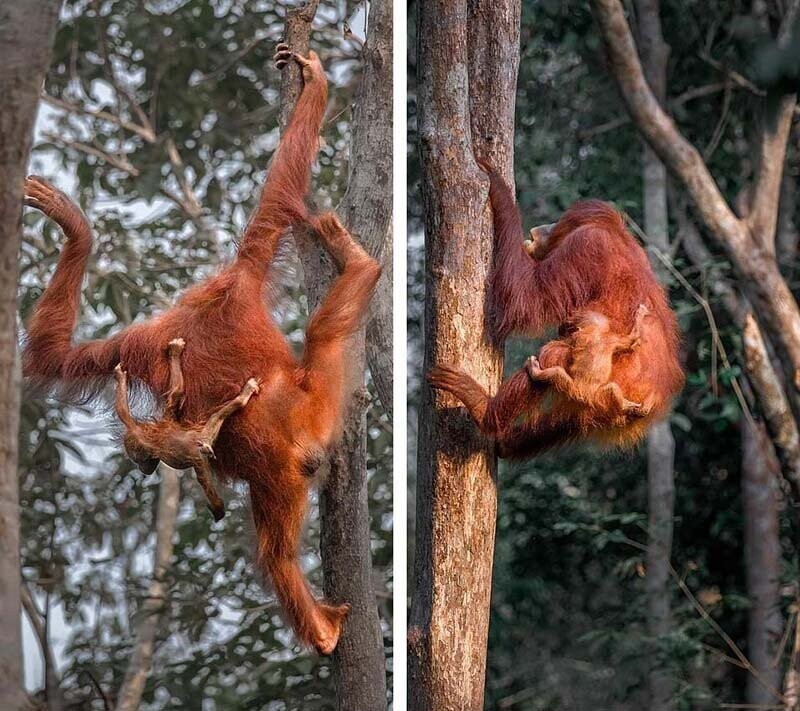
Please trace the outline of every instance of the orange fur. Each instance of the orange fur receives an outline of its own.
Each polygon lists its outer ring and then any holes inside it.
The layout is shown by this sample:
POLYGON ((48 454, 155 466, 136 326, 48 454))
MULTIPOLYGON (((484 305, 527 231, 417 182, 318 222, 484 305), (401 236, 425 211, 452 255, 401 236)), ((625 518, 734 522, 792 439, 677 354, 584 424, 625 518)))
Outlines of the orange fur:
POLYGON ((221 477, 248 481, 258 541, 257 558, 260 569, 271 577, 275 590, 298 636, 324 654, 336 647, 347 605, 329 606, 314 600, 297 561, 299 537, 307 506, 309 460, 328 448, 338 436, 344 397, 345 343, 362 321, 381 269, 352 239, 335 216, 309 217, 304 199, 309 188, 311 165, 318 151, 318 136, 327 100, 327 84, 322 66, 313 52, 307 60, 279 47, 278 60, 292 57, 302 65, 305 86, 275 156, 257 208, 245 232, 236 261, 211 278, 189 289, 171 309, 105 340, 75 345, 71 341, 77 315, 81 283, 92 244, 90 227, 76 205, 41 179, 31 178, 26 184, 26 203, 42 210, 63 228, 67 240, 54 278, 40 299, 29 325, 23 358, 25 375, 33 381, 60 386, 65 393, 96 395, 121 361, 131 376, 163 397, 169 392, 170 369, 162 354, 170 340, 186 337, 183 366, 187 376, 182 416, 187 424, 204 422, 221 404, 236 397, 248 377, 260 381, 260 395, 225 421, 216 444, 216 471, 221 477), (340 274, 307 326, 305 354, 299 362, 264 306, 265 277, 282 233, 292 224, 310 221, 340 267, 340 274))
POLYGON ((449 392, 462 401, 483 432, 498 440, 501 457, 525 458, 569 442, 586 439, 606 447, 629 447, 640 441, 652 423, 664 417, 685 379, 678 358, 680 340, 675 317, 644 252, 625 228, 621 215, 604 202, 592 201, 574 204, 552 229, 533 235, 532 245, 524 246, 520 218, 511 190, 497 174, 488 169, 496 239, 495 265, 490 278, 490 311, 498 339, 515 334, 537 336, 547 328, 603 319, 583 337, 551 342, 542 349, 539 359, 541 369, 562 368, 578 385, 578 399, 531 377, 524 367, 504 382, 493 398, 475 380, 452 365, 439 365, 427 374, 432 386, 449 392), (635 328, 637 311, 642 304, 649 310, 636 348, 615 353, 616 344, 635 328), (603 391, 601 402, 586 395, 589 384, 596 391, 615 383, 619 396, 603 391), (620 398, 642 406, 622 413, 620 398))
POLYGON ((127 393, 127 375, 121 364, 117 365, 114 372, 117 384, 115 403, 116 411, 125 428, 124 447, 129 457, 137 463, 142 471, 148 474, 155 470, 159 460, 176 469, 193 468, 207 499, 209 508, 217 522, 225 516, 224 503, 213 485, 211 459, 216 458, 213 447, 225 419, 247 405, 251 397, 259 392, 258 382, 252 378, 246 383, 237 397, 218 408, 205 422, 197 424, 184 424, 178 421, 184 401, 184 382, 180 359, 185 346, 184 339, 175 339, 168 344, 170 363, 170 382, 163 419, 154 422, 134 420, 129 409, 127 393))

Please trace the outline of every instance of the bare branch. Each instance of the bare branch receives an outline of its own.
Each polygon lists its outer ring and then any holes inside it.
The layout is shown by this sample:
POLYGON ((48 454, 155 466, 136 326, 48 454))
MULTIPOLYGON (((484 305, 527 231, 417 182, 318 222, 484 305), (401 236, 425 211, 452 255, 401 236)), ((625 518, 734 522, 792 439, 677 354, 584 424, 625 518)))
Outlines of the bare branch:
POLYGON ((45 690, 49 711, 59 711, 63 706, 60 689, 61 680, 57 670, 52 649, 49 640, 47 620, 47 614, 40 611, 26 581, 22 579, 20 590, 22 605, 35 632, 42 653, 45 681, 45 690))
POLYGON ((117 156, 108 153, 94 146, 78 141, 64 138, 52 132, 43 132, 42 136, 48 140, 58 144, 98 158, 111 166, 120 170, 126 172, 135 177, 140 174, 139 170, 126 159, 122 156, 117 156))
POLYGON ((697 57, 718 71, 724 74, 733 83, 759 97, 766 97, 766 92, 739 73, 704 52, 700 52, 697 57))
POLYGON ((177 147, 172 137, 168 137, 165 144, 168 158, 185 199, 185 209, 187 213, 195 219, 199 218, 202 214, 202 208, 194 190, 187 178, 184 164, 177 147))
POLYGON ((50 105, 68 112, 90 116, 112 123, 138 135, 149 143, 154 143, 156 139, 155 133, 153 132, 151 127, 144 127, 136 123, 124 119, 108 111, 91 109, 42 93, 41 100, 50 105))
POLYGON ((750 380, 757 395, 760 407, 769 428, 771 436, 780 457, 784 474, 795 493, 795 497, 800 501, 800 439, 796 422, 781 384, 770 362, 764 340, 753 314, 750 312, 745 316, 742 334, 746 369, 750 380))
POLYGON ((618 83, 623 98, 635 123, 662 160, 684 183, 698 210, 715 234, 724 234, 737 250, 743 253, 748 249, 748 234, 726 201, 696 148, 681 134, 673 121, 661 107, 646 81, 632 35, 619 0, 592 0, 592 6, 604 37, 612 71, 618 83))
POLYGON ((260 44, 265 41, 269 40, 269 36, 263 35, 254 37, 249 40, 238 50, 229 56, 220 66, 206 74, 202 74, 192 82, 195 86, 210 80, 215 80, 236 64, 251 51, 260 44))
POLYGON ((789 136, 797 98, 795 94, 778 97, 770 97, 765 108, 764 123, 759 144, 758 159, 758 173, 752 203, 752 208, 747 221, 754 238, 771 254, 775 255, 775 238, 778 219, 779 198, 789 136))

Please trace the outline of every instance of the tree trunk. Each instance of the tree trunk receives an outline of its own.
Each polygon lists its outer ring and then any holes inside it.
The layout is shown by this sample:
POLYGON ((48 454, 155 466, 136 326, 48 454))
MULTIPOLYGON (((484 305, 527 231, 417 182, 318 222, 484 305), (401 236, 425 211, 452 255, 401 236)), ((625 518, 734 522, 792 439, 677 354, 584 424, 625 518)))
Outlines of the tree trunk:
MULTIPOLYGON (((330 468, 320 495, 322 558, 325 596, 336 602, 347 601, 352 606, 333 657, 339 710, 381 711, 387 707, 385 654, 373 583, 367 484, 366 447, 367 438, 364 376, 367 364, 365 327, 351 339, 347 393, 355 395, 344 419, 343 436, 330 457, 330 468)), ((385 254, 390 254, 392 206, 392 0, 374 0, 370 3, 367 37, 363 52, 363 72, 354 104, 348 188, 339 209, 345 225, 371 255, 382 261, 385 254)), ((294 235, 304 272, 309 308, 316 307, 336 274, 327 255, 309 235, 297 230, 294 235)), ((294 51, 307 52, 316 2, 287 15, 285 39, 294 51)), ((391 353, 391 329, 385 329, 386 314, 375 309, 391 307, 391 300, 379 299, 372 308, 379 319, 370 330, 372 352, 391 353)), ((299 71, 291 64, 284 72, 282 87, 282 126, 289 118, 301 85, 299 71)), ((376 358, 370 361, 376 372, 375 382, 383 403, 391 392, 391 377, 385 374, 386 359, 376 358)), ((376 296, 385 295, 388 276, 384 275, 376 296)))
MULTIPOLYGON (((485 312, 487 275, 491 267, 493 243, 487 181, 475 163, 475 153, 512 179, 514 102, 519 51, 519 0, 504 0, 497 2, 432 0, 418 5, 418 108, 426 250, 425 370, 437 363, 457 363, 489 389, 496 389, 502 377, 502 353, 495 345, 485 312)), ((479 711, 483 706, 496 510, 496 461, 493 449, 451 397, 423 389, 419 428, 415 567, 409 633, 410 706, 417 711, 479 711)))
MULTIPOLYGON (((673 533, 674 503, 674 463, 675 443, 669 421, 656 423, 649 433, 647 442, 648 492, 648 535, 646 592, 647 596, 648 632, 657 645, 671 631, 670 578, 669 571, 673 533)), ((651 246, 666 254, 669 248, 668 191, 666 168, 652 148, 644 142, 643 149, 643 190, 644 228, 651 246)), ((670 51, 662 36, 659 0, 637 0, 636 5, 640 47, 643 69, 649 85, 662 107, 666 105, 667 64, 670 51)), ((660 654, 655 653, 648 680, 651 711, 668 711, 673 708, 673 682, 660 654)), ((666 281, 667 273, 658 260, 653 259, 655 270, 662 282, 666 281)))
POLYGON ((117 701, 116 711, 135 711, 139 709, 146 682, 150 672, 161 615, 167 604, 167 588, 165 577, 171 562, 175 529, 180 499, 180 483, 178 471, 162 463, 159 467, 162 477, 160 487, 155 526, 156 538, 154 555, 153 576, 145 597, 138 611, 139 622, 137 626, 133 652, 117 701))
MULTIPOLYGON (((351 390, 356 393, 345 427, 343 438, 333 455, 321 497, 322 525, 321 547, 326 596, 351 603, 351 611, 334 656, 338 688, 338 708, 343 710, 379 711, 386 708, 386 663, 372 574, 366 462, 366 402, 360 404, 367 362, 366 331, 363 327, 352 341, 351 390)), ((368 252, 384 263, 384 271, 373 301, 373 314, 392 306, 383 299, 391 268, 390 257, 387 270, 384 255, 391 255, 391 234, 393 197, 392 170, 392 0, 371 0, 366 43, 362 51, 363 73, 355 100, 352 124, 348 188, 339 208, 344 222, 368 252)), ((392 353, 391 329, 379 328, 385 320, 385 310, 382 319, 370 330, 371 344, 371 352, 392 353)), ((376 359, 369 360, 379 395, 384 405, 391 396, 391 381, 376 359)))
POLYGON ((60 0, 31 0, 25 3, 5 2, 0 5, 0 94, 3 98, 3 107, 0 111, 0 619, 4 620, 0 628, 0 708, 12 711, 22 706, 24 699, 21 658, 19 524, 17 471, 20 373, 18 361, 16 323, 17 313, 16 300, 23 187, 40 89, 49 61, 52 40, 61 4, 60 0))
POLYGON ((742 490, 744 521, 744 539, 747 591, 750 602, 748 629, 747 655, 764 683, 759 683, 753 675, 747 676, 747 703, 757 707, 773 705, 779 702, 764 686, 777 690, 781 684, 780 668, 774 662, 777 643, 781 635, 783 623, 780 608, 780 592, 779 588, 781 557, 779 534, 779 514, 778 509, 780 469, 771 443, 762 424, 752 423, 746 418, 742 418, 742 490))

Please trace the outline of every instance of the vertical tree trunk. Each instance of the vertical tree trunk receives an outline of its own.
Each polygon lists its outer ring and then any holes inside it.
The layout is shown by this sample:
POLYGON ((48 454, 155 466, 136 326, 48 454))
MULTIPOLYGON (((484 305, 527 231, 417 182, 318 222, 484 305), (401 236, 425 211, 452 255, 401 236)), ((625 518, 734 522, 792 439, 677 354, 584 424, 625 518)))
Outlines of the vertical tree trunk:
MULTIPOLYGON (((330 468, 320 495, 322 554, 325 596, 337 602, 347 601, 352 607, 334 655, 338 709, 346 710, 381 711, 387 707, 385 655, 372 577, 366 455, 366 410, 368 402, 363 389, 366 366, 366 331, 364 327, 351 339, 348 390, 354 397, 345 417, 342 439, 330 456, 330 468)), ((370 3, 367 38, 363 51, 363 72, 354 104, 348 188, 339 209, 344 223, 370 254, 382 261, 391 244, 392 192, 392 0, 374 0, 370 3)), ((319 303, 335 273, 329 258, 312 237, 298 230, 295 239, 303 268, 310 309, 319 303)), ((302 9, 288 13, 284 39, 294 51, 306 53, 317 2, 310 2, 302 9)), ((292 64, 283 71, 281 125, 289 118, 300 89, 300 73, 292 64)), ((390 338, 391 333, 384 328, 372 328, 371 338, 390 338)), ((374 351, 391 352, 391 341, 371 344, 374 351)), ((389 379, 382 370, 379 376, 382 398, 389 379)), ((383 359, 372 360, 380 366, 383 359)))
MULTIPOLYGON (((367 361, 366 330, 363 326, 352 341, 351 390, 356 394, 346 420, 343 438, 331 459, 331 469, 325 481, 321 496, 322 530, 321 547, 326 595, 336 600, 345 600, 352 605, 345 629, 334 655, 338 687, 338 708, 342 710, 382 711, 387 706, 385 656, 373 581, 368 502, 366 450, 367 437, 366 414, 368 399, 362 398, 367 361)), ((393 5, 391 0, 372 0, 369 11, 367 37, 362 53, 363 69, 354 104, 350 151, 348 187, 339 209, 346 225, 370 254, 384 263, 384 254, 391 255, 392 193, 392 33, 393 5)), ((372 329, 369 336, 387 341, 371 343, 372 351, 392 353, 391 330, 372 329)), ((388 278, 386 263, 374 300, 379 298, 388 278)), ((383 389, 378 389, 384 402, 391 396, 383 389)), ((382 304, 375 301, 372 309, 379 309, 382 304)))
MULTIPOLYGON (((490 268, 493 242, 486 179, 475 163, 475 154, 491 162, 511 180, 513 157, 513 117, 519 44, 519 1, 479 2, 432 0, 418 5, 418 107, 426 249, 425 370, 437 363, 457 363, 489 389, 495 389, 502 376, 502 352, 492 344, 492 333, 485 314, 486 280, 490 268)), ((417 711, 479 711, 483 705, 496 509, 496 460, 491 447, 452 398, 424 389, 420 411, 414 583, 409 632, 410 704, 417 711)))
POLYGON ((49 62, 51 45, 61 0, 31 0, 25 3, 5 2, 0 5, 0 94, 4 99, 0 111, 0 619, 4 620, 0 628, 0 708, 11 711, 21 707, 24 698, 21 662, 19 528, 17 458, 20 386, 16 325, 16 299, 23 186, 40 88, 49 62))
MULTIPOLYGON (((650 431, 647 442, 648 492, 648 536, 646 588, 648 634, 655 640, 663 639, 671 630, 670 583, 669 571, 673 533, 674 501, 674 459, 675 443, 669 422, 666 420, 655 425, 650 431)), ((663 107, 666 102, 667 67, 669 48, 662 37, 659 0, 637 0, 636 7, 638 23, 640 51, 644 73, 654 94, 663 107)), ((668 219, 667 174, 666 167, 648 144, 643 141, 643 189, 644 227, 651 245, 666 254, 669 248, 668 219)), ((673 685, 668 671, 656 653, 649 676, 650 708, 654 711, 668 711, 673 708, 673 685)), ((662 281, 666 280, 666 274, 658 259, 653 259, 656 271, 662 281)))
POLYGON ((167 604, 168 587, 164 579, 171 562, 175 529, 180 500, 180 483, 178 471, 162 463, 159 467, 161 480, 155 525, 156 535, 153 569, 153 576, 145 597, 138 611, 138 622, 132 655, 117 700, 116 711, 135 711, 139 709, 146 682, 150 672, 161 615, 167 604))
MULTIPOLYGON (((781 560, 778 505, 780 469, 772 445, 762 424, 742 418, 742 491, 744 518, 744 540, 747 592, 750 603, 748 626, 747 656, 768 688, 779 689, 781 684, 780 668, 773 663, 777 644, 782 631, 779 582, 781 560)), ((751 675, 747 677, 747 703, 756 706, 775 705, 779 701, 751 675)))

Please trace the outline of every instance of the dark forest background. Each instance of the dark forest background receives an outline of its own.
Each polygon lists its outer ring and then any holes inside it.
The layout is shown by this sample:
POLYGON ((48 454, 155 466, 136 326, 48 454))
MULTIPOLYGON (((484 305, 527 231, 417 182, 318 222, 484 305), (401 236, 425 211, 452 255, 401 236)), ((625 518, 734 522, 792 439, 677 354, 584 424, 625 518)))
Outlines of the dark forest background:
MULTIPOLYGON (((499 506, 485 708, 526 710, 648 709, 647 680, 655 667, 665 672, 672 683, 674 709, 715 709, 745 703, 749 673, 719 631, 747 655, 748 626, 767 618, 776 669, 783 669, 792 647, 797 618, 798 538, 776 467, 762 487, 743 487, 743 408, 734 390, 742 381, 742 335, 723 305, 717 285, 736 278, 725 258, 713 248, 701 263, 690 260, 683 243, 684 230, 700 230, 678 185, 670 184, 670 249, 667 257, 686 283, 665 271, 665 278, 682 331, 687 384, 669 421, 676 442, 673 570, 668 593, 673 616, 669 633, 654 639, 648 632, 645 556, 647 537, 647 463, 645 446, 628 453, 601 453, 579 446, 518 465, 500 464, 499 506), (748 516, 777 522, 757 534, 780 553, 771 560, 744 546, 748 516), (759 581, 769 581, 777 592, 771 603, 756 602, 751 592, 759 581)), ((596 197, 614 202, 637 225, 643 225, 642 141, 630 121, 607 68, 601 39, 586 2, 523 1, 521 55, 516 111, 515 178, 525 228, 553 221, 578 198, 596 197)), ((667 104, 682 132, 699 148, 726 197, 735 205, 754 179, 755 137, 752 127, 765 86, 781 73, 767 31, 772 3, 719 0, 661 1, 663 36, 669 46, 667 104)), ((409 349, 410 497, 414 491, 416 424, 420 382, 424 257, 415 126, 415 4, 409 4, 409 349)), ((797 296, 800 126, 795 113, 782 189, 777 241, 782 272, 797 296)), ((506 373, 520 366, 539 344, 519 340, 506 345, 506 373)), ((744 392, 747 410, 758 420, 759 412, 744 392)), ((783 80, 796 83, 797 74, 786 71, 783 80)))

